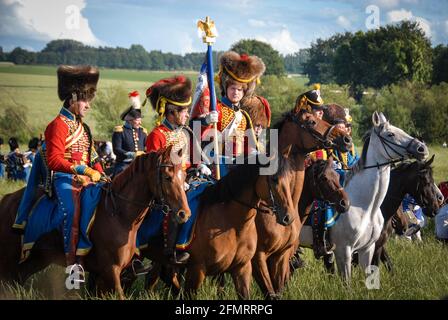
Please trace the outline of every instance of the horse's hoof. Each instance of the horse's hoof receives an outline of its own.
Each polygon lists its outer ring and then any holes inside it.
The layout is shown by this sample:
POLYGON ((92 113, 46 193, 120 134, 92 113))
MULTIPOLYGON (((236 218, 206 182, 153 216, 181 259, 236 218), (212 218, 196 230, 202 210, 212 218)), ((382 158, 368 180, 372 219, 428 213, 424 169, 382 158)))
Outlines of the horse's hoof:
POLYGON ((270 293, 269 295, 268 293, 267 300, 273 301, 271 300, 280 300, 280 295, 275 293, 270 293))

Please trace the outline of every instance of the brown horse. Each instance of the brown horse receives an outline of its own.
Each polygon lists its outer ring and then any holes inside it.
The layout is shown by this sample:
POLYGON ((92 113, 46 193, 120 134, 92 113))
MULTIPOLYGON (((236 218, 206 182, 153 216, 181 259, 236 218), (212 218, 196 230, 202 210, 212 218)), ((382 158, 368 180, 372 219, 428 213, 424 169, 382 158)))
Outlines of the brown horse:
MULTIPOLYGON (((294 169, 291 188, 294 203, 298 204, 302 193, 304 180, 305 160, 307 153, 314 150, 325 148, 335 147, 344 151, 348 150, 352 144, 350 136, 345 132, 327 123, 302 110, 293 110, 284 115, 281 121, 273 128, 279 130, 279 149, 294 146, 297 151, 292 158, 294 159, 294 169)), ((254 267, 254 275, 266 298, 277 298, 284 287, 290 275, 289 261, 297 248, 301 224, 298 218, 290 225, 285 227, 277 225, 268 215, 258 215, 257 220, 257 231, 261 240, 258 243, 257 251, 252 263, 254 267)))
MULTIPOLYGON (((297 204, 302 190, 304 175, 304 163, 307 152, 325 147, 337 147, 343 149, 348 149, 351 145, 351 139, 345 132, 338 129, 324 121, 317 119, 312 115, 306 112, 293 110, 283 116, 283 118, 275 128, 280 130, 279 139, 279 150, 289 150, 294 152, 288 158, 295 158, 287 165, 288 171, 285 166, 281 171, 289 176, 290 181, 294 191, 293 198, 295 202, 292 203, 297 204)), ((281 250, 284 254, 282 258, 281 267, 277 267, 280 281, 278 287, 283 288, 285 282, 288 277, 289 268, 287 263, 294 250, 281 250)), ((283 228, 285 240, 279 239, 273 241, 287 241, 286 248, 292 247, 290 241, 297 241, 298 237, 298 227, 291 225, 283 228)), ((150 274, 148 283, 150 288, 154 286, 160 271, 164 269, 158 263, 150 274)), ((164 272, 165 282, 170 283, 175 292, 179 288, 179 284, 175 276, 170 272, 164 272)), ((153 260, 158 255, 144 253, 153 260)), ((279 222, 278 218, 270 217, 274 224, 279 222)), ((297 208, 294 209, 293 220, 297 215, 297 208)), ((199 274, 200 282, 205 275, 199 274)), ((269 216, 264 214, 256 216, 269 216)), ((214 272, 210 274, 217 274, 220 272, 214 272)), ((235 183, 235 187, 239 185, 235 183)))
MULTIPOLYGON (((184 189, 185 175, 180 164, 174 164, 171 160, 171 147, 156 153, 151 153, 137 157, 128 168, 115 178, 103 192, 95 216, 90 235, 93 247, 84 260, 86 270, 95 275, 100 293, 116 290, 120 298, 125 298, 120 281, 120 275, 122 271, 130 262, 135 253, 136 236, 138 228, 149 209, 155 205, 163 206, 184 221, 191 215, 184 189)), ((11 228, 24 189, 3 197, 0 206, 0 225, 1 229, 0 238, 0 254, 3 258, 0 263, 0 276, 6 280, 17 280, 23 283, 31 275, 43 269, 53 262, 65 266, 65 257, 62 246, 62 235, 56 231, 47 234, 41 237, 35 244, 28 259, 19 264, 21 247, 20 242, 20 236, 12 232, 11 228)))
POLYGON ((327 161, 319 160, 306 169, 304 185, 303 191, 298 202, 298 211, 299 215, 291 226, 285 227, 275 223, 269 215, 257 215, 256 223, 259 240, 257 244, 257 251, 252 261, 254 270, 254 277, 266 298, 271 299, 277 299, 290 275, 289 261, 297 248, 300 231, 310 212, 310 209, 314 199, 321 199, 334 204, 339 212, 346 212, 349 206, 349 200, 347 195, 344 191, 339 182, 339 176, 332 166, 333 159, 330 157, 327 161))

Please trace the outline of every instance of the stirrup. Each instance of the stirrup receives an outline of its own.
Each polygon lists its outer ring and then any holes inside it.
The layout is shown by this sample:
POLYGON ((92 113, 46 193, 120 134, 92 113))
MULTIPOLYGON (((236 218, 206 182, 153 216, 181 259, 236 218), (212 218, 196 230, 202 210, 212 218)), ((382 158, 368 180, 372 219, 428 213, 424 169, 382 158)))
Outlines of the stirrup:
POLYGON ((138 259, 134 259, 131 264, 133 274, 136 276, 145 275, 151 271, 152 267, 152 265, 145 267, 144 263, 140 260, 138 259))
POLYGON ((185 264, 188 262, 190 255, 189 253, 184 251, 180 252, 174 251, 173 255, 171 255, 170 259, 169 259, 171 263, 176 265, 181 264, 185 264))

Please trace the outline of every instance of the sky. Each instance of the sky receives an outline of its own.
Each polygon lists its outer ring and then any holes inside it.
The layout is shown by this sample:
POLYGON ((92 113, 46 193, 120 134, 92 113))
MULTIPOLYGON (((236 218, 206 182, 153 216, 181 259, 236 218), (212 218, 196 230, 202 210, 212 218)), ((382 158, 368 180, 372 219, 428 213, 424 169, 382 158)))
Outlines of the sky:
POLYGON ((232 44, 241 39, 256 39, 269 43, 282 54, 290 54, 311 46, 312 42, 319 38, 325 39, 338 32, 366 30, 405 20, 416 21, 434 45, 448 44, 448 0, 262 0, 80 0, 0 0, 0 45, 4 51, 10 51, 18 46, 28 50, 38 51, 44 48, 49 41, 57 39, 74 39, 93 46, 104 46, 129 48, 133 44, 142 44, 146 50, 158 50, 180 54, 204 51, 204 45, 198 35, 196 25, 198 20, 209 16, 215 21, 218 33, 215 45, 215 50, 228 50, 232 44))

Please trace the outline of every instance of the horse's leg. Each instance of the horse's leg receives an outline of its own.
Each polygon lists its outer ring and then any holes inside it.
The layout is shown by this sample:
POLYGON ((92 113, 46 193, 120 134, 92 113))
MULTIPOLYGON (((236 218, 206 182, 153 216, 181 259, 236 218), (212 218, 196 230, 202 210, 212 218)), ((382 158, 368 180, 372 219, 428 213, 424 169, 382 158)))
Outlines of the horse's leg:
POLYGON ((335 265, 334 256, 335 256, 333 252, 330 253, 325 255, 323 261, 324 259, 324 263, 326 270, 329 274, 335 274, 335 265))
POLYGON ((153 266, 152 268, 145 277, 145 286, 144 286, 147 291, 153 291, 159 279, 159 276, 162 268, 162 264, 157 262, 153 262, 153 266))
POLYGON ((289 264, 289 260, 291 256, 291 248, 271 257, 275 263, 273 264, 272 275, 274 288, 276 295, 280 295, 289 277, 290 271, 289 264))
POLYGON ((385 247, 382 247, 381 256, 380 255, 381 260, 385 266, 387 271, 391 273, 393 273, 394 269, 392 261, 390 257, 387 252, 385 247))
POLYGON ((190 299, 194 296, 205 278, 205 268, 200 264, 195 264, 191 266, 188 266, 186 274, 185 286, 185 290, 187 298, 190 299))
POLYGON ((98 288, 101 295, 103 295, 108 292, 115 291, 118 295, 120 300, 125 300, 125 297, 123 289, 121 285, 120 277, 122 269, 119 265, 112 265, 105 270, 99 273, 97 281, 98 288))
POLYGON ((274 289, 269 272, 266 259, 266 256, 264 252, 257 252, 252 260, 253 268, 253 275, 263 294, 266 299, 270 299, 275 297, 275 293, 274 289))
POLYGON ((350 283, 351 275, 351 267, 352 251, 350 247, 348 246, 337 246, 335 250, 336 261, 337 263, 339 273, 344 280, 349 284, 350 283))
POLYGON ((358 251, 359 255, 359 264, 363 271, 365 272, 367 268, 368 267, 372 264, 371 263, 375 248, 375 244, 373 244, 368 247, 358 251))
POLYGON ((252 265, 250 261, 243 266, 234 268, 231 273, 234 283, 239 299, 244 299, 246 300, 250 298, 250 285, 252 273, 252 265))

